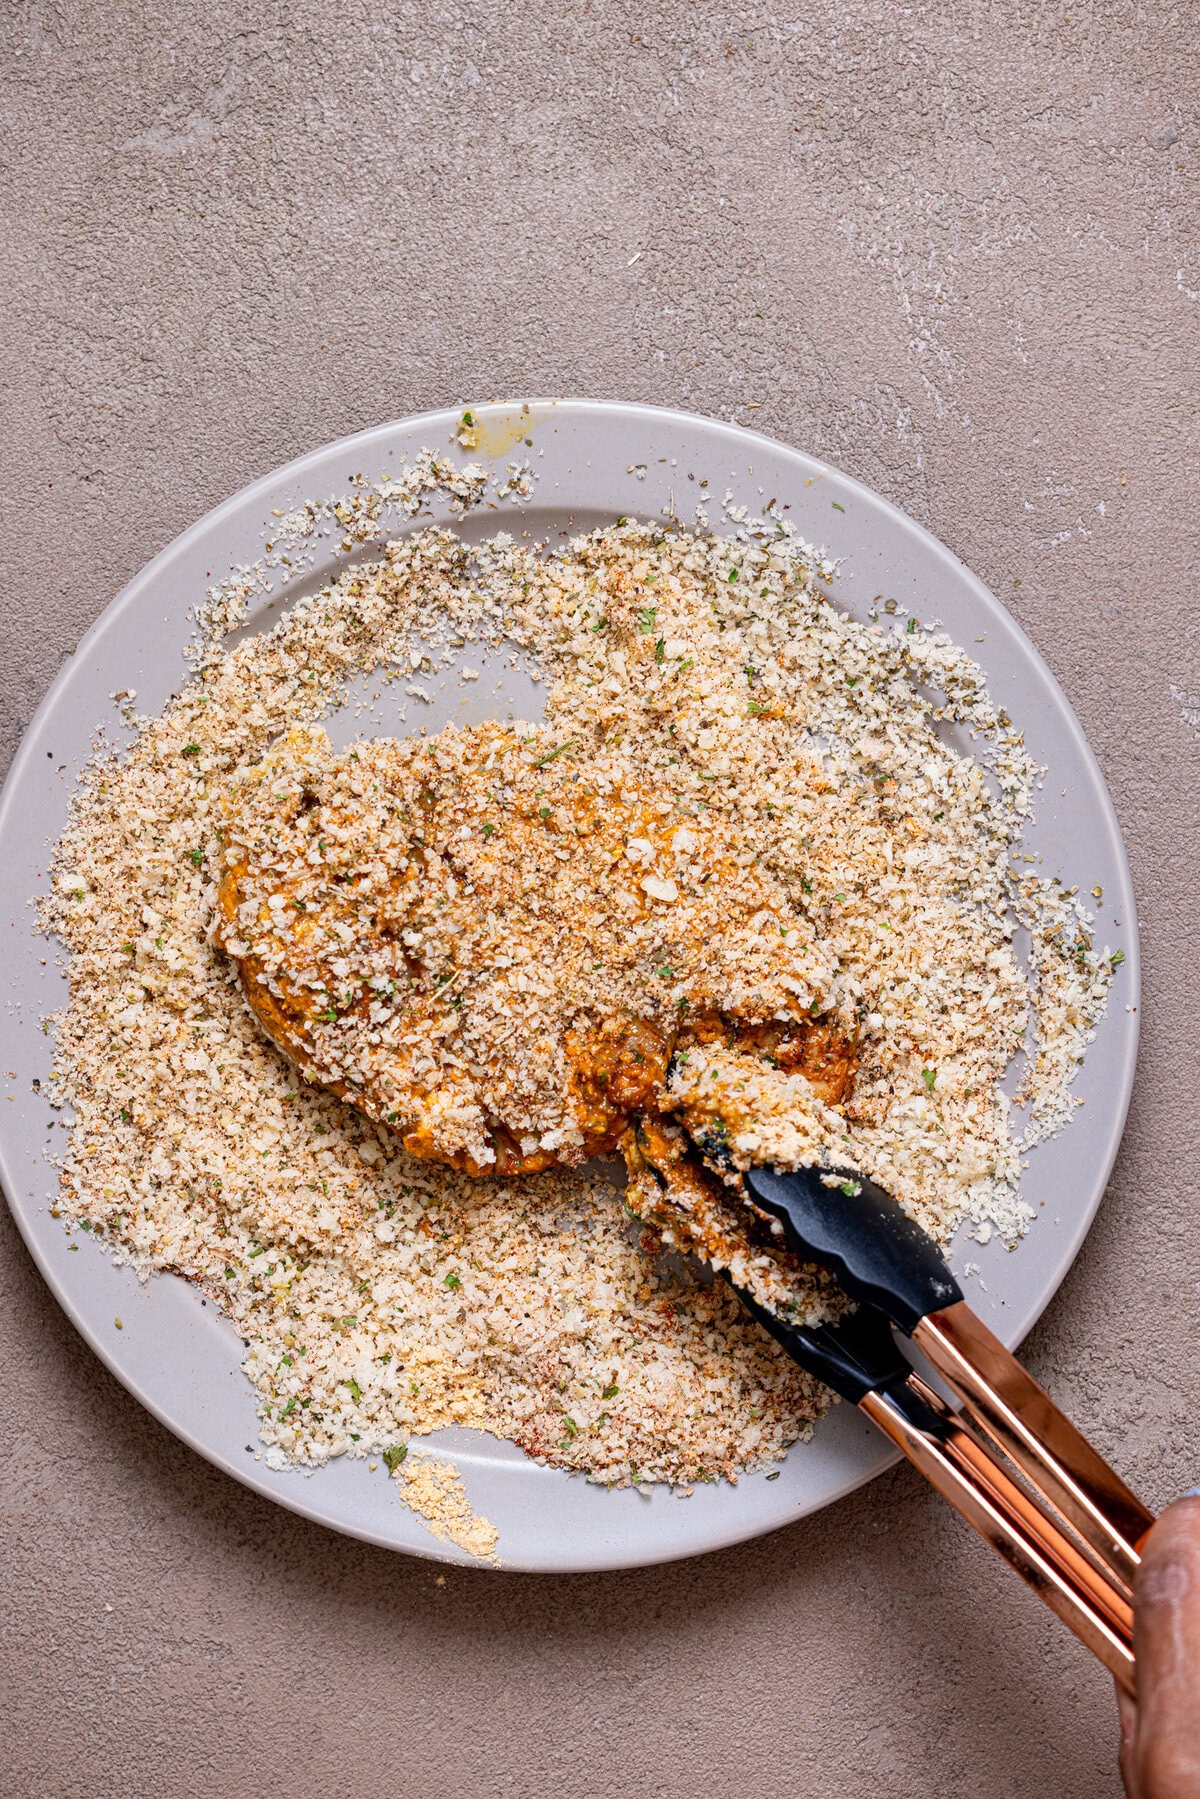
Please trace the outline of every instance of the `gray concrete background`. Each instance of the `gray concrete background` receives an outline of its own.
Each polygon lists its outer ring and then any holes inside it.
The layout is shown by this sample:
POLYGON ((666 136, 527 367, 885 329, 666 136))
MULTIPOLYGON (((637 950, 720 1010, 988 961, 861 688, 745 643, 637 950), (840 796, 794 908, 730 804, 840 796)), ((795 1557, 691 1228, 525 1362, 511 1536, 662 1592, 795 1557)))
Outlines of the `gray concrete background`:
MULTIPOLYGON (((665 4, 428 5, 9 0, 0 68, 2 338, 0 731, 10 751, 65 652, 128 576, 196 516, 252 478, 323 440, 423 407, 533 392, 637 398, 740 419, 825 456, 892 497, 952 546, 1012 608, 1060 677, 1105 768, 1130 849, 1145 934, 1144 1046, 1130 1128, 1109 1196, 1079 1262, 1027 1349, 1031 1363, 1152 1503, 1162 1504, 1199 1478, 1196 1019, 1200 993, 1194 848, 1200 823, 1200 652, 1195 628, 1200 31, 1191 8, 1160 3, 955 5, 665 4)), ((989 1799, 1114 1796, 1114 1710, 1105 1677, 913 1474, 900 1470, 826 1514, 747 1547, 666 1569, 570 1580, 445 1571, 336 1538, 235 1487, 140 1412, 58 1315, 5 1214, 0 1219, 0 1477, 4 1554, 0 1684, 0 1784, 16 1799, 532 1794, 989 1799)))

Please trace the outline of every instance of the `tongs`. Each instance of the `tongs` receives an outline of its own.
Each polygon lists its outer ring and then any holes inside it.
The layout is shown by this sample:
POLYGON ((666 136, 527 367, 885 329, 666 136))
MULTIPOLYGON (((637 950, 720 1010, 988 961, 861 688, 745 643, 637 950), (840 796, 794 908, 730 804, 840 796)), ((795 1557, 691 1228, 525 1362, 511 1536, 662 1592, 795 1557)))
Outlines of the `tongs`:
POLYGON ((853 1171, 809 1169, 783 1173, 760 1166, 743 1175, 749 1202, 778 1222, 788 1248, 827 1269, 858 1307, 835 1324, 811 1328, 784 1323, 740 1290, 749 1309, 795 1360, 864 1412, 974 1528, 991 1544, 1132 1695, 1135 1690, 1132 1599, 1140 1544, 1155 1518, 968 1305, 955 1278, 933 1241, 884 1189, 853 1171), (927 1382, 902 1352, 892 1329, 906 1336, 961 1404, 960 1413, 927 1382))

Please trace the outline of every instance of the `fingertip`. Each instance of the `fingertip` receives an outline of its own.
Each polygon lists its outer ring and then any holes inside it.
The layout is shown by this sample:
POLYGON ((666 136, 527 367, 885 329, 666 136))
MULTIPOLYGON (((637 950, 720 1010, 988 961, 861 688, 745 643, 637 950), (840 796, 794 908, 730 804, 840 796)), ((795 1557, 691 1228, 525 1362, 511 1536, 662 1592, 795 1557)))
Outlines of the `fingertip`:
POLYGON ((1118 1766, 1128 1799, 1136 1799, 1137 1790, 1135 1766, 1137 1713, 1136 1703, 1119 1682, 1115 1682, 1119 1719, 1118 1766))
POLYGON ((1123 1744, 1132 1743, 1136 1731, 1137 1715, 1137 1707, 1136 1700, 1119 1681, 1114 1681, 1119 1717, 1121 1740, 1123 1744))

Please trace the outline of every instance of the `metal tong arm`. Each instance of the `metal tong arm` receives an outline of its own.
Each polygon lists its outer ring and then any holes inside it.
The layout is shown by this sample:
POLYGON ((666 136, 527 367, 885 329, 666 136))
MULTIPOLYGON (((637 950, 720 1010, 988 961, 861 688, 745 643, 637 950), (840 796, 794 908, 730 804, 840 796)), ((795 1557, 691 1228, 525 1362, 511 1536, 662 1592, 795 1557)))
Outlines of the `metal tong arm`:
POLYGON ((786 1325, 742 1292, 745 1305, 796 1360, 862 1409, 956 1510, 1014 1569, 1131 1693, 1135 1689, 1131 1607, 1128 1598, 1074 1544, 959 1421, 951 1407, 918 1376, 900 1352, 885 1315, 866 1305, 836 1324, 811 1327, 786 1325))
POLYGON ((849 1295, 880 1310, 917 1345, 962 1401, 969 1417, 993 1440, 1103 1565, 1122 1594, 1130 1599, 1139 1559, 1137 1546, 1155 1520, 1147 1509, 964 1301, 960 1287, 932 1240, 881 1187, 854 1172, 807 1169, 786 1173, 759 1167, 747 1172, 746 1185, 754 1203, 781 1221, 788 1246, 829 1268, 849 1295))
POLYGON ((1137 1547, 1154 1522, 1154 1516, 966 1303, 960 1301, 924 1318, 912 1333, 912 1341, 961 1400, 967 1413, 1027 1477, 1103 1563, 1130 1600, 1140 1559, 1137 1547))
MULTIPOLYGON (((954 1414, 931 1389, 923 1388, 936 1428, 921 1429, 890 1393, 869 1394, 860 1404, 862 1409, 959 1513, 1006 1561, 1131 1694, 1135 1693, 1132 1605, 1063 1533, 1056 1531, 1036 1504, 954 1419, 954 1414)), ((919 1394, 924 1384, 915 1376, 910 1391, 919 1394)))

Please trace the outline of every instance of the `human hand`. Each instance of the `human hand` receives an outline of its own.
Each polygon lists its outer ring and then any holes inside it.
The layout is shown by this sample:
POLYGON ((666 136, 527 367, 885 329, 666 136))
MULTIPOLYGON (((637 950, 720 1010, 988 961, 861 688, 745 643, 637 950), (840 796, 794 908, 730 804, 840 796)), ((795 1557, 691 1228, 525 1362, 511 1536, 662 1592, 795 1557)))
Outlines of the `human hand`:
POLYGON ((1120 1769, 1129 1799, 1200 1799, 1200 1497, 1188 1496, 1170 1507, 1155 1524, 1145 1542, 1135 1591, 1134 1632, 1137 1673, 1137 1701, 1118 1689, 1121 1724, 1120 1769))

